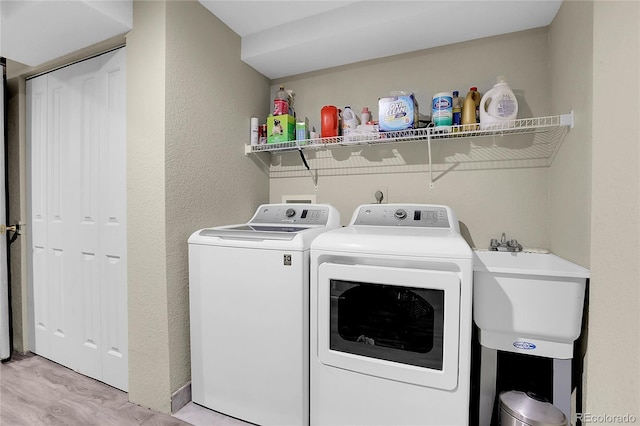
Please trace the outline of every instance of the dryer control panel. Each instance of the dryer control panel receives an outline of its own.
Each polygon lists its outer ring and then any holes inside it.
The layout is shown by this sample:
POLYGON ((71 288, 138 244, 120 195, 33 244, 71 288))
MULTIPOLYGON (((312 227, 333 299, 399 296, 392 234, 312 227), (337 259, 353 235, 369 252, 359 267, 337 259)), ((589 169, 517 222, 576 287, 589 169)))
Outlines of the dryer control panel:
POLYGON ((325 225, 329 223, 329 218, 331 211, 330 206, 314 204, 271 204, 260 206, 249 223, 274 224, 290 224, 294 223, 300 225, 325 225))
POLYGON ((353 216, 351 225, 392 226, 402 226, 428 228, 451 228, 451 223, 458 223, 454 220, 452 210, 446 206, 432 205, 421 205, 417 204, 413 205, 387 204, 373 204, 360 206, 353 216))

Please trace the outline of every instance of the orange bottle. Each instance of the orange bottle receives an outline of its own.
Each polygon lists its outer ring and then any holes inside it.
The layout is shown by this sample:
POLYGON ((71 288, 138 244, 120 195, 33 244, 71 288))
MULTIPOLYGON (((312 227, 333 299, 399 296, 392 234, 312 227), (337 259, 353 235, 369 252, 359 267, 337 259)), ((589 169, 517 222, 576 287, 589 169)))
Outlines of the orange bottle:
POLYGON ((322 138, 331 137, 337 137, 339 130, 339 116, 337 107, 333 106, 324 106, 321 110, 321 134, 322 138))

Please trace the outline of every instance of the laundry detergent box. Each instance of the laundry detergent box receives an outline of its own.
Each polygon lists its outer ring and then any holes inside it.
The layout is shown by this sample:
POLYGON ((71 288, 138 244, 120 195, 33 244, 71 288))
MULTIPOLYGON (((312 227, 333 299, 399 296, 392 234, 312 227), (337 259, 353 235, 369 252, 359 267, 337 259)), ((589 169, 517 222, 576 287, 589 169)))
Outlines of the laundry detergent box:
POLYGON ((400 95, 379 98, 379 130, 383 132, 386 131, 395 131, 414 128, 418 127, 419 106, 413 94, 400 95))
POLYGON ((295 140, 296 136, 295 132, 296 128, 296 119, 291 115, 279 115, 277 116, 271 116, 267 117, 267 143, 280 143, 295 140))

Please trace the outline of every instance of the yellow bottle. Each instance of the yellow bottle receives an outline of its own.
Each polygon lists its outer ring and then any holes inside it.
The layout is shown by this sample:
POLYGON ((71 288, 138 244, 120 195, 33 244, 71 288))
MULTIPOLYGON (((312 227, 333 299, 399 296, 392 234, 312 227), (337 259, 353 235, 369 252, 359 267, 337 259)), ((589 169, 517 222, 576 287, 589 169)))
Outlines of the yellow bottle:
POLYGON ((462 120, 463 130, 466 131, 476 130, 478 128, 477 123, 476 113, 477 107, 480 102, 480 95, 476 87, 472 87, 467 94, 463 104, 462 111, 462 120))

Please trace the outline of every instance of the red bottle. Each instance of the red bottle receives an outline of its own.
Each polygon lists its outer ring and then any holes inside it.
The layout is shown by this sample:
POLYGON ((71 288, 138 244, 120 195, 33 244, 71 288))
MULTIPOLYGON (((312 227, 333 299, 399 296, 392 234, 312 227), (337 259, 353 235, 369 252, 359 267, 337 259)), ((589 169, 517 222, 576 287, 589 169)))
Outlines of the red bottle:
POLYGON ((321 138, 332 137, 338 137, 339 121, 338 110, 336 106, 324 106, 321 110, 321 138))
POLYGON ((281 85, 279 89, 275 95, 274 102, 273 115, 276 116, 289 114, 289 97, 288 93, 284 90, 284 85, 281 85))

